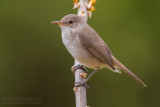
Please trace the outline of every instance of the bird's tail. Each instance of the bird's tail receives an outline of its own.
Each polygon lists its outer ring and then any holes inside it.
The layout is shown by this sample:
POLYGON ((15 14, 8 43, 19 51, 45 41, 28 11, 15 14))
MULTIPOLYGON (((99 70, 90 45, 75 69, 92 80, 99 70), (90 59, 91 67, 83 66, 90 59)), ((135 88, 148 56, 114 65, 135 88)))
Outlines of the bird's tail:
POLYGON ((112 58, 115 68, 118 68, 125 72, 127 74, 134 79, 143 87, 147 87, 143 81, 141 80, 133 73, 128 69, 121 63, 113 56, 110 57, 112 58))

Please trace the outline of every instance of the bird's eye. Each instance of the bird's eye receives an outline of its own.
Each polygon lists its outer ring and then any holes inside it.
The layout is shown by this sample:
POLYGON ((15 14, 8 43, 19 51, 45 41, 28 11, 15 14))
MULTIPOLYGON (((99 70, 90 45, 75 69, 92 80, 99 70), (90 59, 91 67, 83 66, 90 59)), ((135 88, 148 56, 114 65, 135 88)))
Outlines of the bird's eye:
POLYGON ((73 20, 69 20, 69 23, 72 24, 73 22, 73 20))

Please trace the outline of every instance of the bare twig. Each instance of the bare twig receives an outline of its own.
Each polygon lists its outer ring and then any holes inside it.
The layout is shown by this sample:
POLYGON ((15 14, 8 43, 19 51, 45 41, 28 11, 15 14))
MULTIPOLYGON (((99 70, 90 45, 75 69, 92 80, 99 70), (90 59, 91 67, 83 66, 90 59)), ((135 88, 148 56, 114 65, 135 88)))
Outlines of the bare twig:
MULTIPOLYGON (((87 89, 83 86, 79 86, 81 87, 74 87, 75 96, 76 106, 77 107, 86 107, 87 105, 86 90, 87 89)), ((88 17, 87 13, 87 9, 85 3, 88 3, 88 0, 81 0, 74 5, 78 5, 78 14, 79 16, 83 16, 85 21, 87 22, 88 17)), ((81 76, 81 73, 85 73, 82 69, 78 69, 75 73, 75 82, 82 82, 85 78, 81 76)), ((80 64, 81 65, 78 61, 75 60, 75 65, 76 65, 80 64)))
MULTIPOLYGON (((78 8, 78 15, 83 17, 85 21, 86 23, 87 21, 89 16, 90 18, 92 13, 92 11, 95 10, 93 5, 95 4, 96 0, 74 0, 74 8, 72 9, 78 8)), ((74 89, 73 89, 75 93, 76 105, 76 107, 90 107, 88 106, 87 105, 86 91, 86 87, 82 86, 78 86, 80 87, 74 87, 74 89)), ((87 73, 85 73, 82 69, 78 69, 75 73, 75 82, 82 82, 86 77, 87 73)), ((73 66, 78 65, 83 65, 81 64, 77 61, 75 59, 75 65, 73 66)))
MULTIPOLYGON (((86 107, 87 105, 86 90, 87 89, 83 86, 78 86, 80 87, 74 87, 75 97, 76 103, 76 107, 86 107)), ((82 76, 81 75, 82 73, 86 73, 81 69, 78 69, 75 73, 75 82, 82 82, 85 78, 82 76)), ((80 63, 79 64, 76 60, 75 63, 75 65, 81 64, 80 63)))

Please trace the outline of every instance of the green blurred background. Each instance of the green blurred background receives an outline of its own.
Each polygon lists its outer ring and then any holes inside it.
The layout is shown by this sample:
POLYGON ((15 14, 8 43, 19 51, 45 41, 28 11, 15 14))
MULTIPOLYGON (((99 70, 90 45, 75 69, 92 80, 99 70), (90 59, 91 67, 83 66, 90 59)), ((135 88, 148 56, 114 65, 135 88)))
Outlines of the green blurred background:
MULTIPOLYGON (((72 10, 73 5, 71 0, 18 0, 0 0, 0 107, 75 107, 75 102, 73 90, 73 86, 74 78, 70 70, 74 62, 73 58, 71 56, 67 51, 62 43, 61 36, 61 29, 56 25, 52 25, 50 22, 54 20, 60 20, 65 15, 72 13, 77 13, 77 10, 72 10), (39 102, 36 104, 29 104, 30 101, 39 102), (14 104, 17 100, 21 104, 14 104), (22 103, 26 101, 26 105, 22 103)), ((88 100, 88 105, 92 107, 160 107, 160 72, 159 68, 160 64, 160 6, 160 0, 97 0, 96 9, 97 9, 93 14, 93 16, 88 22, 97 32, 109 46, 116 57, 147 84, 149 88, 143 88, 132 79, 123 73, 121 75, 110 71, 107 69, 100 70, 88 83, 91 88, 87 94, 88 100)), ((89 71, 93 71, 90 68, 89 71)))

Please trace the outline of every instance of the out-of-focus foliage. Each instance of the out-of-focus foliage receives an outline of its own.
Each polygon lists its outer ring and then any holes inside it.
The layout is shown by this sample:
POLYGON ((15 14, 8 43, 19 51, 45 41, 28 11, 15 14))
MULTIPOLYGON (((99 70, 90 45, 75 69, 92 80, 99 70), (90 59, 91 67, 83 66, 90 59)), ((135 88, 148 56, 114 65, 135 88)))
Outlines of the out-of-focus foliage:
MULTIPOLYGON (((56 25, 52 25, 50 22, 54 20, 60 20, 64 15, 72 13, 77 13, 77 10, 72 10, 73 5, 71 0, 5 0, 1 0, 0 3, 0 107, 44 107, 75 107, 73 88, 74 77, 70 71, 70 67, 73 65, 74 61, 63 45, 61 39, 61 29, 56 25), (41 102, 38 104, 29 104, 30 100, 37 97, 41 102), (21 104, 8 103, 12 101, 15 102, 19 99, 21 104), (23 98, 26 104, 22 103, 23 98), (28 102, 26 99, 30 98, 28 102)), ((160 0, 98 0, 96 6, 96 11, 94 12, 92 17, 88 22, 104 40, 109 46, 116 57, 147 84, 149 88, 143 88, 140 86, 132 79, 125 74, 117 74, 112 72, 107 69, 100 70, 88 83, 91 88, 87 94, 88 100, 88 104, 92 107, 156 107, 160 106, 159 102, 160 96, 160 56, 160 0)))

